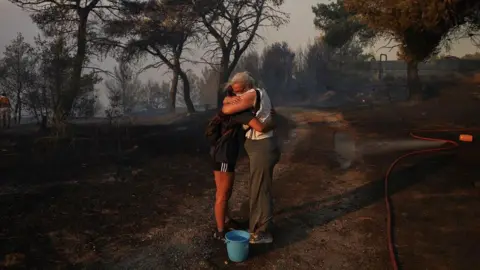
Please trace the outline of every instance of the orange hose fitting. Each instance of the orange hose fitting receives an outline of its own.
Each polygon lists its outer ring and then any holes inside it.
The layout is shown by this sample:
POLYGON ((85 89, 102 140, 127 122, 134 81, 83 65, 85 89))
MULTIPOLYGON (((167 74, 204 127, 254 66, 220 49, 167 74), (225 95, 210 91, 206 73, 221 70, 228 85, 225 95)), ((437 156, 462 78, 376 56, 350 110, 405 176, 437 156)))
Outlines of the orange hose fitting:
POLYGON ((459 141, 466 142, 472 142, 473 140, 473 136, 469 134, 460 134, 459 137, 459 141))

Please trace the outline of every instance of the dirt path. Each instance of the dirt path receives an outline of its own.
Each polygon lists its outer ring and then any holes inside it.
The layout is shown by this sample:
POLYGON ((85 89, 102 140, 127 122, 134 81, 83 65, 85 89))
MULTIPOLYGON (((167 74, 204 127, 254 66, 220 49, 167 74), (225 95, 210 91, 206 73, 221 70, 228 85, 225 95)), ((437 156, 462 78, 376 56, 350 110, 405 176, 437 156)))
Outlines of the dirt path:
MULTIPOLYGON (((224 263, 226 255, 223 247, 217 247, 214 254, 213 261, 216 268, 263 269, 383 269, 385 265, 385 255, 382 234, 371 232, 382 230, 374 220, 378 215, 377 210, 369 206, 379 197, 373 193, 381 190, 362 187, 367 181, 365 177, 366 173, 360 169, 345 172, 335 168, 332 162, 332 135, 334 130, 345 128, 348 124, 343 120, 341 114, 337 112, 288 108, 281 111, 294 121, 296 127, 290 131, 290 137, 284 143, 281 160, 275 169, 274 191, 276 212, 275 220, 276 228, 274 232, 275 238, 273 246, 252 246, 251 257, 247 262, 233 265, 224 263)), ((242 167, 242 174, 238 174, 233 201, 237 210, 246 197, 245 191, 248 179, 246 167, 242 167)))
POLYGON ((383 234, 375 234, 371 232, 381 230, 372 220, 377 212, 369 207, 372 202, 368 199, 370 190, 362 190, 361 186, 366 183, 365 172, 360 169, 346 172, 336 169, 331 160, 332 154, 332 131, 348 126, 339 113, 313 110, 304 110, 293 115, 298 127, 291 133, 296 135, 292 140, 294 146, 286 150, 276 170, 276 177, 274 190, 276 199, 275 240, 273 247, 253 248, 254 257, 249 262, 238 266, 253 269, 381 269, 385 266, 384 247, 377 244, 383 241, 383 234))

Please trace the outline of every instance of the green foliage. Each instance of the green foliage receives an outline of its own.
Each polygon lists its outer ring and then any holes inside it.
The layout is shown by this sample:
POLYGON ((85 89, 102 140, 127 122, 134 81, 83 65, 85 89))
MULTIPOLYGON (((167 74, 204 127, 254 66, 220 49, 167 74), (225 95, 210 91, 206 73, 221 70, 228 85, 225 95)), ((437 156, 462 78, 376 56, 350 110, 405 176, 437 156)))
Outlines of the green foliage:
POLYGON ((35 40, 36 45, 37 69, 36 92, 30 93, 31 104, 32 110, 36 110, 36 113, 42 112, 53 117, 62 117, 66 113, 74 115, 78 117, 85 117, 90 116, 94 113, 93 108, 96 100, 95 91, 95 85, 99 83, 101 79, 95 72, 91 72, 83 74, 80 81, 79 92, 75 97, 71 112, 64 112, 62 109, 68 106, 66 97, 70 92, 70 87, 74 66, 75 50, 75 46, 69 45, 62 36, 52 37, 54 38, 38 36, 35 40))
POLYGON ((93 42, 97 40, 98 25, 113 13, 117 8, 118 0, 93 0, 75 1, 41 0, 37 1, 25 0, 8 0, 31 14, 32 21, 41 29, 44 36, 51 38, 56 39, 60 36, 66 44, 75 44, 75 53, 72 62, 72 71, 68 86, 66 86, 68 90, 63 93, 60 105, 62 112, 62 120, 71 113, 77 111, 76 104, 77 100, 82 94, 82 78, 84 66, 87 63, 91 56, 96 54, 96 50, 92 50, 93 42))
MULTIPOLYGON (((7 46, 3 57, 0 61, 0 69, 4 75, 0 78, 0 85, 10 96, 13 104, 17 122, 20 121, 22 112, 28 111, 40 120, 46 118, 63 118, 65 102, 65 98, 69 93, 73 69, 74 53, 74 46, 68 44, 62 35, 55 37, 35 37, 35 47, 25 42, 22 34, 18 34, 17 38, 13 40, 11 44, 7 46)), ((95 85, 100 82, 100 78, 94 72, 83 74, 79 84, 79 93, 75 98, 70 113, 77 116, 90 116, 94 115, 95 94, 95 85)))
POLYGON ((0 85, 2 86, 2 90, 7 92, 16 103, 15 99, 18 91, 23 91, 28 87, 33 86, 34 78, 35 59, 33 56, 34 48, 24 40, 23 34, 18 33, 16 38, 8 45, 5 48, 4 54, 1 60, 0 65, 2 72, 2 76, 0 79, 0 85))
POLYGON ((169 2, 156 3, 155 1, 144 2, 142 1, 126 0, 122 2, 122 7, 120 15, 117 19, 111 20, 105 24, 104 30, 110 40, 110 44, 119 49, 125 60, 141 57, 149 54, 163 59, 170 68, 173 64, 171 57, 174 52, 180 47, 184 46, 188 39, 194 36, 194 21, 191 9, 182 9, 188 7, 177 3, 173 4, 169 2), (125 40, 126 38, 127 42, 122 44, 121 40, 125 40))
POLYGON ((24 40, 23 34, 18 33, 16 38, 12 40, 10 44, 5 47, 4 55, 0 62, 1 77, 0 78, 0 89, 9 96, 13 106, 13 112, 17 123, 20 123, 22 112, 26 103, 25 96, 34 88, 35 80, 35 65, 34 48, 24 40))
POLYGON ((478 5, 474 6, 475 0, 440 1, 436 0, 413 1, 403 0, 345 0, 345 8, 363 23, 380 35, 384 37, 391 38, 399 43, 399 56, 408 63, 417 63, 426 60, 432 55, 437 54, 444 38, 452 31, 469 22, 472 13, 476 8, 478 11, 478 5))
POLYGON ((412 92, 421 89, 418 73, 418 63, 424 61, 437 54, 441 46, 448 43, 448 37, 451 32, 466 24, 471 26, 478 25, 479 5, 473 0, 440 1, 436 0, 413 1, 407 0, 338 0, 334 3, 328 4, 320 4, 313 9, 316 16, 315 25, 325 31, 325 41, 337 48, 354 40, 368 40, 373 37, 387 38, 388 42, 395 41, 399 47, 398 56, 407 62, 409 88, 412 92))
POLYGON ((311 8, 315 16, 314 23, 316 27, 324 32, 324 41, 333 48, 341 48, 352 43, 363 45, 371 44, 377 34, 365 24, 359 21, 352 13, 347 11, 344 7, 344 0, 340 0, 327 4, 320 3, 311 8))

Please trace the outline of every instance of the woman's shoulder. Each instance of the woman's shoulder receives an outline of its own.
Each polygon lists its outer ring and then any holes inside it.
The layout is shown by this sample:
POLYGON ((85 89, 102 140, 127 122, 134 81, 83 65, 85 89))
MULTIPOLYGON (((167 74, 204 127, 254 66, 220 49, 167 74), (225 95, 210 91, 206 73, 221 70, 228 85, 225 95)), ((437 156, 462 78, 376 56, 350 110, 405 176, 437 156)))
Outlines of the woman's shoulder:
POLYGON ((239 96, 244 100, 254 100, 256 96, 256 91, 255 89, 251 89, 246 91, 240 95, 239 96))
POLYGON ((244 94, 255 94, 256 93, 256 89, 254 88, 252 88, 244 92, 244 94))
POLYGON ((253 88, 251 89, 250 89, 245 92, 244 92, 243 96, 247 97, 254 98, 257 96, 257 89, 253 88))

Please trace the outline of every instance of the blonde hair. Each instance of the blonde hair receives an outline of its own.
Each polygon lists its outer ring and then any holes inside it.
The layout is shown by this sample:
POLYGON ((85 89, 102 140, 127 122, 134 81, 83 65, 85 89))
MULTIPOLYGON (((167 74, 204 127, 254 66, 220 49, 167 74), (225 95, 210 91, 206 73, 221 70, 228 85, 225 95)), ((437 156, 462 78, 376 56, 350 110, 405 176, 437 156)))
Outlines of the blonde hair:
POLYGON ((227 84, 226 84, 224 89, 226 90, 231 86, 234 84, 240 84, 245 85, 245 88, 249 89, 254 87, 255 85, 255 81, 254 79, 248 71, 243 71, 245 72, 239 72, 235 74, 234 75, 227 84))

